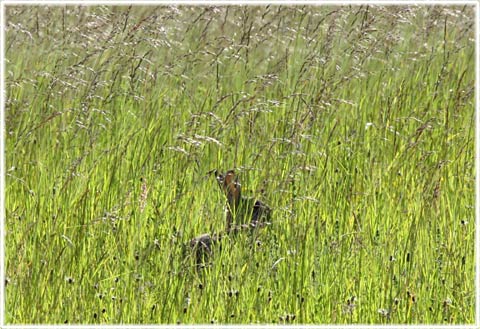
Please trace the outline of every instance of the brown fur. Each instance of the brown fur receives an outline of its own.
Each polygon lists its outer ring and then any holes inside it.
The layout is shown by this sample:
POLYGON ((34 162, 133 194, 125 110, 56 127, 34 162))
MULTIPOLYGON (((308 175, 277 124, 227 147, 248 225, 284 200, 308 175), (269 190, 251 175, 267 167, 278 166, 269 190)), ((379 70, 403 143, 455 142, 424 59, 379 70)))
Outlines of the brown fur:
POLYGON ((225 235, 235 234, 244 231, 250 231, 254 229, 264 227, 269 224, 271 209, 261 201, 250 198, 241 197, 241 186, 236 179, 235 173, 232 169, 223 174, 219 174, 216 170, 215 172, 216 178, 222 190, 225 194, 227 199, 225 208, 226 210, 226 227, 225 231, 218 234, 203 234, 189 241, 189 248, 194 251, 195 259, 198 265, 202 264, 212 253, 214 245, 219 243, 225 235))
POLYGON ((253 227, 255 227, 264 220, 268 221, 270 219, 271 209, 261 201, 250 198, 242 197, 241 192, 241 185, 236 180, 235 172, 233 170, 229 170, 224 175, 217 172, 217 180, 220 186, 226 195, 227 199, 226 208, 226 231, 228 232, 232 231, 234 225, 241 225, 246 224, 245 221, 249 219, 249 224, 253 227))

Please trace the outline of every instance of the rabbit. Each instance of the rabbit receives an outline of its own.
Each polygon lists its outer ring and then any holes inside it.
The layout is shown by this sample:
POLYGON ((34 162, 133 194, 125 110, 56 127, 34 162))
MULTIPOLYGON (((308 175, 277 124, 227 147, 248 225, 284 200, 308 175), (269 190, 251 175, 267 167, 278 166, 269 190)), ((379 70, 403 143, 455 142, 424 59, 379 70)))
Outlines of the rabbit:
POLYGON ((191 239, 187 245, 194 253, 195 257, 195 261, 197 265, 204 265, 203 263, 208 257, 212 255, 213 247, 219 243, 227 235, 244 231, 250 231, 253 229, 263 227, 270 224, 271 209, 262 202, 254 199, 241 196, 241 185, 235 179, 235 173, 232 169, 221 175, 217 170, 214 171, 217 181, 227 197, 226 208, 226 220, 227 222, 225 231, 215 234, 203 234, 191 239), (243 222, 248 221, 248 223, 243 222))
POLYGON ((236 179, 234 170, 230 170, 223 174, 215 171, 217 182, 227 197, 227 201, 225 209, 226 215, 226 232, 236 232, 251 228, 262 227, 269 224, 269 222, 271 215, 271 210, 267 205, 260 201, 253 198, 248 198, 241 195, 241 185, 236 179))
POLYGON ((222 234, 210 234, 206 233, 196 237, 189 241, 189 245, 190 249, 194 252, 196 264, 199 265, 212 254, 212 250, 213 246, 219 242, 222 238, 222 234))

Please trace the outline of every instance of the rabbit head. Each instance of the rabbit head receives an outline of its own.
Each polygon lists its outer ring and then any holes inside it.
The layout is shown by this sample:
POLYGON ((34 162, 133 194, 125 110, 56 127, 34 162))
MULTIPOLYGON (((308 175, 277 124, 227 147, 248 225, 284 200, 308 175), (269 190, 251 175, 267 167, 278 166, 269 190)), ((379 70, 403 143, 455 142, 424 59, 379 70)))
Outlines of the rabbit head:
POLYGON ((241 185, 236 179, 235 173, 233 170, 229 170, 224 174, 216 172, 216 177, 217 181, 227 197, 228 202, 231 207, 237 207, 241 197, 241 185))

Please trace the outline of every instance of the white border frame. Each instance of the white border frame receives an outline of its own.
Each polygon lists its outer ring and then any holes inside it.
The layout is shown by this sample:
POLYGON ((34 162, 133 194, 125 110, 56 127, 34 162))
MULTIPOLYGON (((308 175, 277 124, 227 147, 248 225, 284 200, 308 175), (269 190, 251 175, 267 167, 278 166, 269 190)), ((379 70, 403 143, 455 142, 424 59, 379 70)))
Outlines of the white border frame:
POLYGON ((480 254, 480 237, 479 233, 480 221, 480 148, 480 101, 480 2, 476 2, 476 19, 475 26, 476 32, 475 63, 476 74, 475 95, 475 153, 475 218, 476 216, 475 225, 475 247, 476 271, 475 279, 476 301, 476 325, 480 326, 480 254))
POLYGON ((5 73, 4 43, 5 37, 5 13, 4 4, 0 2, 0 69, 3 74, 1 75, 0 88, 0 133, 2 134, 0 138, 0 328, 4 326, 5 320, 4 316, 5 314, 5 240, 5 180, 6 173, 5 168, 5 139, 6 135, 5 126, 5 118, 4 114, 5 110, 5 99, 6 95, 5 86, 5 73))
POLYGON ((204 6, 213 5, 246 5, 250 6, 257 5, 307 5, 314 6, 335 5, 339 6, 348 5, 439 5, 445 6, 452 5, 478 5, 479 0, 418 0, 420 1, 411 0, 321 0, 243 0, 174 0, 90 0, 2 0, 2 5, 132 5, 200 5, 204 6))
POLYGON ((463 328, 478 328, 480 324, 480 237, 478 229, 480 224, 480 108, 480 2, 476 0, 450 0, 446 1, 436 0, 423 0, 419 1, 409 0, 390 1, 386 0, 326 0, 322 1, 310 0, 289 1, 275 0, 268 1, 260 0, 232 1, 224 0, 217 1, 207 0, 179 0, 175 1, 161 0, 141 0, 137 1, 127 0, 102 0, 98 1, 92 0, 48 0, 44 1, 26 0, 0 0, 0 66, 2 74, 0 84, 0 130, 2 134, 0 141, 0 328, 24 329, 37 328, 99 328, 186 328, 199 329, 215 327, 246 328, 292 327, 297 328, 358 328, 362 329, 373 328, 446 328, 450 329, 463 328), (176 325, 172 324, 164 325, 88 325, 5 325, 5 215, 5 139, 6 135, 5 126, 5 62, 4 53, 5 31, 5 6, 10 5, 127 5, 131 4, 138 5, 170 5, 174 4, 183 5, 265 5, 269 4, 276 5, 359 5, 366 4, 375 5, 475 5, 476 18, 475 27, 475 70, 476 74, 475 95, 475 220, 475 257, 476 263, 475 268, 476 312, 474 325, 413 325, 409 324, 401 325, 255 325, 176 325))

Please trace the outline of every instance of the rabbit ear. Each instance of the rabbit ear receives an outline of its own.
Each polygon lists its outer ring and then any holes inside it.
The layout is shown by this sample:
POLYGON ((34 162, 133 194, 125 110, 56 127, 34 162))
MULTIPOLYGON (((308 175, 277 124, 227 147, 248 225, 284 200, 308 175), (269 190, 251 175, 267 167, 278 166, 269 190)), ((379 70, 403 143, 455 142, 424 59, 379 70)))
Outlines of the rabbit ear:
POLYGON ((221 185, 225 184, 224 183, 224 180, 225 178, 223 174, 217 171, 215 171, 215 175, 217 182, 221 185))

